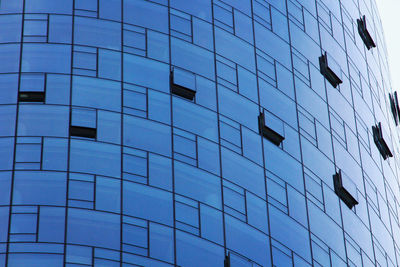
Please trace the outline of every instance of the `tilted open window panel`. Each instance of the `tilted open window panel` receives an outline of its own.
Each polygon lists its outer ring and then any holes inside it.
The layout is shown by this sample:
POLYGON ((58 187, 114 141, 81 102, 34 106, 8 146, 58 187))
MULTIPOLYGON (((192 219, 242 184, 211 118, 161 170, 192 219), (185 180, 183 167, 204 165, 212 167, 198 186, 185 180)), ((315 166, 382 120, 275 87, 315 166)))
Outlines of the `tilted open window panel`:
POLYGON ((362 18, 358 19, 357 18, 358 30, 359 34, 367 48, 369 50, 372 48, 376 47, 376 45, 369 32, 367 29, 366 19, 365 14, 362 18))
POLYGON ((399 124, 400 114, 400 110, 398 101, 397 92, 394 92, 394 94, 389 94, 390 105, 392 113, 396 126, 399 124))
POLYGON ((87 138, 96 139, 97 137, 97 110, 90 108, 72 107, 71 112, 70 135, 70 136, 87 138))
POLYGON ((276 145, 279 146, 281 143, 285 138, 280 134, 272 129, 266 125, 264 113, 260 113, 259 118, 258 116, 259 130, 260 134, 267 139, 276 145))
POLYGON ((385 160, 389 157, 393 157, 393 155, 388 145, 387 144, 383 135, 382 126, 381 128, 381 124, 379 121, 378 125, 372 127, 374 141, 380 153, 385 160))
POLYGON ((78 126, 70 126, 70 135, 73 136, 78 137, 91 138, 96 139, 97 134, 97 130, 94 128, 78 126))
POLYGON ((231 267, 230 260, 230 252, 228 252, 228 255, 225 255, 224 262, 224 267, 231 267))
POLYGON ((45 100, 45 94, 44 92, 30 91, 26 91, 22 92, 19 92, 18 97, 18 101, 21 102, 44 102, 45 100))
POLYGON ((323 76, 328 80, 331 85, 335 88, 340 84, 342 83, 342 81, 329 66, 328 63, 328 59, 326 51, 323 55, 319 57, 320 71, 323 76))
POLYGON ((196 88, 195 75, 192 73, 174 68, 174 69, 171 70, 170 75, 170 89, 171 93, 180 96, 189 100, 193 100, 195 96, 196 92, 196 88))
POLYGON ((354 185, 349 182, 348 183, 344 183, 344 179, 343 179, 341 170, 339 170, 334 176, 333 174, 334 190, 335 192, 342 201, 351 209, 356 205, 358 204, 358 202, 356 198, 357 191, 351 193, 351 187, 354 187, 354 190, 356 190, 354 185))
POLYGON ((263 266, 255 262, 250 259, 243 256, 232 251, 228 251, 228 252, 229 253, 225 254, 224 263, 223 267, 261 267, 263 266))

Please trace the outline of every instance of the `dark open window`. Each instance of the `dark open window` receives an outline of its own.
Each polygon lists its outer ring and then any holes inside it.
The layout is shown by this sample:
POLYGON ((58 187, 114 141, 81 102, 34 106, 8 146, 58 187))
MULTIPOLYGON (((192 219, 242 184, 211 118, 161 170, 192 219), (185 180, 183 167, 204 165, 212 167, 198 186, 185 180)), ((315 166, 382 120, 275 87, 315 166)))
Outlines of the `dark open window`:
POLYGON ((379 121, 378 125, 372 127, 374 141, 378 149, 382 156, 385 160, 389 157, 393 157, 393 155, 388 145, 387 144, 383 135, 382 126, 381 128, 381 124, 379 121))
POLYGON ((394 92, 394 94, 389 94, 390 105, 394 120, 396 125, 400 124, 399 123, 400 117, 400 110, 398 102, 397 92, 394 92))
POLYGON ((325 54, 319 57, 320 70, 321 74, 325 77, 334 88, 338 87, 336 86, 342 83, 342 81, 334 72, 329 66, 328 63, 327 54, 325 51, 325 54))
POLYGON ((266 138, 273 143, 278 146, 281 144, 281 143, 285 138, 281 135, 272 129, 267 126, 265 122, 265 117, 264 113, 260 113, 259 118, 258 116, 259 127, 259 131, 262 136, 266 138))
POLYGON ((32 92, 25 91, 23 92, 19 92, 18 97, 18 101, 21 102, 44 102, 45 100, 45 94, 44 92, 30 91, 32 92))
POLYGON ((230 261, 230 253, 229 251, 227 255, 225 255, 224 263, 224 267, 230 267, 231 266, 230 261))
POLYGON ((358 30, 359 34, 367 48, 369 50, 372 48, 376 47, 376 45, 367 29, 366 19, 365 14, 362 18, 358 19, 357 18, 358 30))
POLYGON ((189 100, 193 100, 196 93, 196 91, 195 90, 190 88, 183 85, 183 83, 180 83, 175 76, 174 70, 173 69, 170 73, 170 89, 171 93, 176 95, 180 96, 189 100))
POLYGON ((343 182, 341 170, 334 175, 333 176, 334 188, 335 192, 342 201, 351 209, 356 205, 358 204, 358 202, 352 194, 347 190, 343 184, 343 182))
POLYGON ((91 138, 95 139, 97 134, 97 130, 94 128, 78 126, 70 126, 70 135, 73 136, 80 137, 91 138))

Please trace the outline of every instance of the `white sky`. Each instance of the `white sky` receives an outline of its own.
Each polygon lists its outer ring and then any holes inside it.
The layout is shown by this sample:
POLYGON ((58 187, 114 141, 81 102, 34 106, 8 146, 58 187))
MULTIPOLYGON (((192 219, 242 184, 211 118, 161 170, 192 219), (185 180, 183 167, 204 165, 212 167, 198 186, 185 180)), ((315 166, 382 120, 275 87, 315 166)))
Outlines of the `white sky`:
POLYGON ((389 59, 388 58, 392 82, 393 90, 396 91, 396 90, 400 91, 400 32, 399 28, 400 6, 400 0, 375 0, 378 7, 383 26, 384 33, 386 41, 389 59))

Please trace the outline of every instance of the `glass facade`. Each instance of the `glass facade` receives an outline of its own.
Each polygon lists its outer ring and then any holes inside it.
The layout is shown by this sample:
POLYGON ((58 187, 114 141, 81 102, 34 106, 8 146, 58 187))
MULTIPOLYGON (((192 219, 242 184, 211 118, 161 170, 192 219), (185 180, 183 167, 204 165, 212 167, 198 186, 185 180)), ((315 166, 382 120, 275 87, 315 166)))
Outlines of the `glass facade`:
POLYGON ((399 132, 396 128, 400 114, 397 96, 391 89, 385 46, 380 21, 374 0, 16 0, 0 0, 0 209, 0 266, 200 266, 251 267, 262 266, 400 266, 399 184, 399 132))

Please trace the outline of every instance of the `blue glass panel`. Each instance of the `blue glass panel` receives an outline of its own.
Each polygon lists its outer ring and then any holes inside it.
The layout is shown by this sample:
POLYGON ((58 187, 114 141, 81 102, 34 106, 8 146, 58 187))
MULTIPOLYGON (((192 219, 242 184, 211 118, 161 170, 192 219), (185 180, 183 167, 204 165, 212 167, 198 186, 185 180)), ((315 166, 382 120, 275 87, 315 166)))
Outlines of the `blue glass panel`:
POLYGON ((78 246, 68 245, 66 253, 67 253, 66 260, 67 261, 72 263, 86 264, 90 265, 92 262, 93 252, 91 248, 90 247, 82 246, 78 246))
POLYGON ((213 266, 211 265, 223 266, 224 262, 224 251, 223 247, 214 244, 210 242, 195 236, 179 231, 178 230, 176 234, 177 244, 177 264, 184 266, 200 266, 204 264, 206 266, 213 266))
MULTIPOLYGON (((271 8, 271 19, 273 26, 273 31, 282 38, 287 41, 289 41, 288 24, 288 22, 285 16, 281 13, 276 10, 277 9, 271 8)), ((303 2, 301 3, 310 3, 307 1, 303 2)), ((312 10, 315 10, 315 6, 314 9, 312 10)))
POLYGON ((121 184, 120 186, 120 181, 104 177, 97 177, 96 182, 96 190, 95 199, 96 209, 101 210, 120 213, 120 190, 121 184))
POLYGON ((207 50, 191 44, 176 38, 172 38, 171 43, 171 52, 172 64, 183 68, 206 77, 210 79, 214 79, 214 55, 207 50))
POLYGON ((18 76, 14 74, 1 74, 0 77, 0 89, 1 87, 0 94, 0 104, 8 104, 15 103, 17 102, 18 86, 18 76))
POLYGON ((114 145, 83 140, 71 140, 70 166, 70 170, 78 172, 90 173, 108 176, 120 177, 121 166, 120 147, 114 145))
POLYGON ((304 183, 302 173, 301 164, 289 155, 277 147, 273 144, 269 142, 265 141, 264 144, 265 162, 266 168, 298 190, 303 191, 304 183), (281 164, 284 162, 286 164, 281 164))
POLYGON ((100 0, 99 3, 99 14, 101 18, 112 20, 120 21, 121 19, 121 0, 100 0))
POLYGON ((222 159, 223 177, 228 180, 232 182, 240 185, 261 197, 265 198, 265 187, 263 169, 252 162, 237 154, 224 148, 221 151, 222 155, 222 159))
POLYGON ((199 168, 201 168, 218 175, 220 171, 219 149, 217 144, 202 138, 198 138, 197 141, 197 146, 198 152, 197 150, 198 162, 199 168))
POLYGON ((219 87, 218 93, 220 113, 242 124, 256 132, 258 132, 258 123, 259 109, 257 105, 240 95, 224 87, 219 87), (233 108, 239 106, 237 105, 241 105, 241 109, 233 108))
POLYGON ((2 194, 0 194, 0 205, 9 205, 10 201, 11 185, 11 173, 9 172, 0 172, 0 186, 2 194))
POLYGON ((121 26, 119 23, 108 21, 89 18, 75 17, 74 23, 74 40, 75 44, 87 45, 91 46, 107 48, 112 49, 120 49, 121 43, 121 26))
POLYGON ((296 107, 295 102, 275 88, 266 82, 263 82, 259 84, 262 86, 262 90, 260 90, 260 98, 262 106, 283 120, 288 124, 297 129, 297 124, 296 107))
POLYGON ((104 109, 116 111, 120 111, 121 101, 120 92, 121 94, 121 87, 120 83, 107 80, 85 77, 80 77, 78 76, 73 78, 73 86, 72 101, 73 105, 83 106, 104 109))
POLYGON ((246 207, 248 219, 248 223, 253 226, 260 230, 264 231, 263 232, 268 234, 268 225, 267 208, 266 204, 263 199, 260 198, 248 192, 246 192, 246 207))
POLYGON ((120 245, 120 216, 103 212, 69 208, 68 211, 67 242, 85 245, 115 249, 119 249, 120 245))
POLYGON ((154 59, 159 60, 164 62, 168 62, 169 58, 169 40, 168 35, 153 31, 148 30, 147 33, 147 43, 148 57, 154 59))
POLYGON ((344 258, 344 253, 345 253, 343 236, 342 229, 332 220, 328 217, 318 208, 314 204, 308 205, 309 213, 310 230, 319 238, 335 251, 338 255, 344 258), (325 235, 328 231, 329 235, 325 235))
POLYGON ((59 267, 63 266, 63 255, 51 254, 30 254, 26 253, 26 254, 19 253, 17 254, 10 254, 8 258, 8 266, 10 267, 27 266, 37 267, 46 266, 50 266, 59 267))
POLYGON ((271 236, 291 249, 309 261, 310 261, 311 257, 309 236, 307 229, 302 226, 280 211, 274 207, 270 205, 269 210, 271 232, 271 236))
POLYGON ((113 79, 116 80, 120 80, 121 78, 121 54, 117 52, 101 49, 100 48, 98 57, 99 63, 99 76, 103 78, 113 79))
POLYGON ((64 242, 64 238, 65 216, 65 208, 55 207, 40 207, 39 226, 39 231, 38 240, 41 242, 64 242))
POLYGON ((57 2, 50 0, 27 0, 25 4, 25 8, 26 12, 31 13, 52 13, 71 14, 72 12, 72 5, 73 1, 71 0, 66 0, 61 2, 57 2))
POLYGON ((22 72, 39 72, 62 73, 69 73, 71 65, 71 45, 41 44, 24 44, 22 54, 22 72))
POLYGON ((1 7, 0 10, 1 13, 20 13, 23 9, 23 1, 21 0, 3 0, 5 1, 1 1, 0 6, 1 7))
POLYGON ((24 35, 29 36, 43 36, 47 35, 47 21, 39 20, 25 20, 24 23, 24 35))
POLYGON ((148 233, 147 228, 137 226, 129 224, 123 224, 123 243, 127 244, 131 244, 138 247, 142 247, 143 248, 148 247, 148 241, 147 236, 148 238, 148 233))
POLYGON ((69 111, 67 107, 59 106, 35 105, 21 105, 19 108, 18 133, 19 136, 47 136, 68 137, 68 129, 69 111))
POLYGON ((142 218, 147 219, 164 224, 168 225, 172 225, 172 194, 166 191, 158 189, 148 186, 125 181, 123 183, 123 212, 126 214, 142 218))
POLYGON ((188 196, 199 201, 215 207, 217 208, 221 208, 221 181, 218 177, 208 173, 195 168, 189 165, 179 162, 175 162, 174 166, 175 168, 175 189, 177 193, 188 196))
POLYGON ((194 1, 190 3, 184 0, 171 0, 171 6, 200 18, 209 21, 211 21, 212 16, 212 12, 211 9, 212 9, 210 0, 194 0, 194 1))
POLYGON ((14 185, 13 204, 28 205, 58 205, 60 206, 65 205, 66 183, 66 177, 65 173, 53 172, 19 171, 14 173, 14 185))
POLYGON ((174 126, 192 132, 196 134, 214 141, 216 141, 218 136, 217 127, 217 117, 216 113, 187 101, 179 98, 173 98, 173 104, 174 126))
POLYGON ((157 61, 152 60, 137 56, 127 54, 123 56, 124 72, 123 71, 124 78, 124 82, 127 82, 142 86, 160 90, 160 91, 169 92, 169 75, 170 73, 168 65, 157 61), (152 79, 147 79, 147 77, 152 77, 152 79))
MULTIPOLYGON (((15 42, 20 42, 21 37, 22 21, 22 16, 20 15, 3 15, 1 16, 0 17, 0 43, 15 42)), ((1 7, 1 10, 3 10, 3 7, 1 7)))
POLYGON ((51 15, 49 18, 48 34, 50 43, 51 42, 60 43, 71 43, 72 39, 72 17, 70 16, 56 15, 51 15), (59 34, 61 32, 64 34, 59 34))
POLYGON ((200 220, 201 228, 201 235, 202 237, 217 243, 221 245, 223 244, 223 223, 222 212, 218 210, 205 205, 201 205, 200 208, 200 214, 201 222, 200 220))
POLYGON ((213 41, 212 26, 211 24, 199 19, 195 18, 193 18, 193 42, 198 45, 209 50, 213 50, 214 46, 213 41))
MULTIPOLYGON (((240 37, 250 43, 253 43, 253 33, 252 22, 251 18, 247 16, 242 13, 235 10, 234 12, 235 24, 235 34, 239 37, 240 37)), ((245 8, 247 12, 245 13, 249 13, 248 10, 251 9, 250 4, 245 7, 245 8)))
POLYGON ((70 100, 70 77, 66 75, 47 74, 46 79, 46 103, 53 104, 65 104, 65 105, 69 104, 70 100))
POLYGON ((121 142, 121 115, 118 113, 109 112, 103 111, 98 111, 98 118, 99 122, 97 128, 97 139, 100 141, 113 143, 118 144, 122 143, 121 142))
POLYGON ((37 215, 33 213, 16 213, 12 214, 10 224, 11 224, 10 229, 10 233, 15 234, 36 234, 37 226, 37 215))
POLYGON ((68 148, 68 139, 50 138, 45 138, 43 145, 43 154, 42 163, 43 169, 52 170, 67 170, 68 148))
POLYGON ((255 64, 254 49, 251 45, 240 39, 234 36, 223 30, 216 28, 215 36, 216 50, 217 53, 229 59, 251 71, 255 72, 255 64))
POLYGON ((150 185, 171 191, 172 189, 172 161, 168 158, 152 154, 150 154, 149 157, 149 181, 150 185))
POLYGON ((166 33, 168 32, 168 10, 166 6, 162 6, 148 1, 140 0, 125 0, 123 8, 123 16, 125 23, 128 23, 152 29, 166 33))
POLYGON ((151 223, 149 229, 150 253, 150 257, 160 259, 172 263, 174 260, 174 254, 173 233, 173 229, 159 224, 151 223))
POLYGON ((9 62, 6 64, 1 64, 0 67, 0 73, 5 73, 18 72, 19 67, 20 51, 20 45, 18 44, 0 44, 0 61, 3 62, 9 62))
POLYGON ((14 138, 0 138, 0 170, 11 170, 13 165, 14 145, 14 138))
POLYGON ((8 232, 9 224, 8 226, 9 221, 9 217, 8 215, 10 210, 9 207, 0 207, 0 238, 1 242, 7 242, 8 232))
POLYGON ((171 131, 170 127, 162 124, 139 118, 131 116, 124 116, 124 139, 123 141, 125 145, 169 156, 171 153, 171 131))
POLYGON ((226 233, 226 237, 227 247, 254 261, 263 266, 271 266, 270 259, 270 252, 268 239, 266 235, 258 231, 244 223, 225 214, 226 233))
POLYGON ((0 125, 2 125, 2 127, 0 127, 0 136, 12 136, 15 134, 15 130, 16 110, 16 106, 14 105, 3 105, 1 106, 0 107, 0 125))
POLYGON ((171 119, 170 96, 166 94, 152 90, 148 90, 148 115, 150 119, 161 122, 169 124, 171 119))
POLYGON ((254 28, 255 32, 256 40, 256 46, 264 52, 268 54, 269 56, 273 57, 287 68, 291 68, 291 62, 290 49, 288 44, 281 39, 276 35, 260 25, 259 23, 255 22, 254 28))

